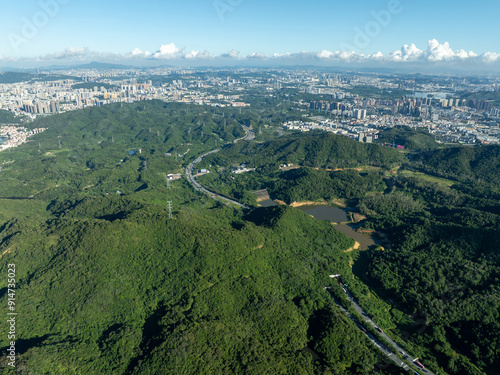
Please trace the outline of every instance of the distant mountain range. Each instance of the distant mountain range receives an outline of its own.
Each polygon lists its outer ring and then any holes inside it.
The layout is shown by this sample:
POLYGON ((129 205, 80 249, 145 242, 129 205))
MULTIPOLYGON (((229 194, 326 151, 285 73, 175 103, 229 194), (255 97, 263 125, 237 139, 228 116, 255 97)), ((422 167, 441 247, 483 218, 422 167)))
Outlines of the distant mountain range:
POLYGON ((139 67, 128 65, 115 64, 98 62, 90 62, 90 63, 78 65, 66 65, 68 66, 56 65, 37 68, 24 68, 4 67, 0 67, 0 71, 5 72, 13 72, 32 73, 36 73, 40 71, 55 70, 81 69, 109 70, 114 69, 141 69, 139 67))

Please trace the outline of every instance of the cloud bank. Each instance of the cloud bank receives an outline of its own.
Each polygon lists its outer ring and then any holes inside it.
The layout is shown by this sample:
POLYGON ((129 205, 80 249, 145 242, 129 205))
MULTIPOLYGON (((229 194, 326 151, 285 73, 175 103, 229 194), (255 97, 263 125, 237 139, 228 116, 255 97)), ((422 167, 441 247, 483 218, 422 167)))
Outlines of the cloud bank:
POLYGON ((487 52, 480 55, 470 51, 452 49, 448 42, 441 43, 435 39, 429 40, 425 50, 419 48, 414 44, 406 44, 398 50, 385 54, 378 52, 367 55, 353 51, 335 51, 323 50, 318 52, 276 53, 269 56, 257 51, 240 57, 240 51, 234 49, 220 55, 216 55, 206 51, 188 50, 180 48, 173 43, 163 45, 157 50, 153 52, 146 51, 136 48, 127 53, 110 53, 93 51, 86 47, 69 47, 61 52, 42 55, 35 58, 11 58, 0 55, 0 62, 63 62, 70 63, 79 62, 100 61, 130 63, 143 63, 163 61, 177 61, 181 60, 208 64, 219 61, 248 62, 264 61, 278 63, 334 63, 355 63, 366 64, 375 63, 379 65, 384 63, 399 64, 411 63, 424 64, 437 64, 456 63, 481 64, 487 66, 500 64, 500 52, 487 52))
POLYGON ((332 52, 324 50, 317 54, 318 59, 332 59, 343 60, 348 62, 357 61, 376 61, 399 62, 443 62, 476 61, 487 63, 493 63, 500 60, 500 53, 490 52, 479 55, 472 51, 458 50, 453 50, 447 42, 441 44, 436 39, 428 40, 427 50, 420 50, 415 44, 405 45, 400 49, 385 55, 380 52, 370 55, 366 55, 353 52, 332 52))

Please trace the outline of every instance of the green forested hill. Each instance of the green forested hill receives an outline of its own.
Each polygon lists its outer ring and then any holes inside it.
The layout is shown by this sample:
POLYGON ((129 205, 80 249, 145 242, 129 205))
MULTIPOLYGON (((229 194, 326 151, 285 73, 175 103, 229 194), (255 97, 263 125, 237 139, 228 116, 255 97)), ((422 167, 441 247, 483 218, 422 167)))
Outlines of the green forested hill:
POLYGON ((127 194, 146 187, 154 181, 165 183, 165 178, 162 174, 180 171, 183 163, 222 142, 227 142, 244 135, 244 131, 235 121, 223 119, 210 108, 152 101, 125 105, 118 104, 68 113, 38 119, 30 125, 35 128, 48 128, 45 132, 31 138, 29 142, 17 148, 0 153, 0 162, 2 169, 0 176, 1 197, 26 197, 42 195, 44 199, 53 197, 73 199, 80 195, 100 195, 121 192, 127 194))
MULTIPOLYGON (((312 374, 322 366, 301 350, 308 346, 317 350, 326 363, 324 369, 336 374, 365 374, 370 372, 377 360, 362 336, 352 324, 333 311, 334 320, 326 322, 314 320, 319 311, 329 311, 332 301, 328 293, 323 290, 331 270, 347 273, 349 265, 343 250, 352 245, 352 241, 336 231, 326 222, 319 222, 294 209, 280 208, 255 213, 247 221, 226 207, 203 211, 187 207, 180 210, 169 221, 164 208, 121 203, 130 213, 125 219, 102 219, 102 208, 111 198, 101 198, 86 208, 85 214, 77 210, 68 216, 56 210, 48 219, 45 213, 29 219, 8 221, 1 233, 2 249, 9 250, 2 259, 1 272, 5 273, 7 263, 16 265, 17 290, 16 297, 19 363, 18 368, 36 374, 61 374, 72 372, 84 374, 107 373, 120 374, 197 373, 216 374, 225 373, 246 374, 283 373, 312 374), (348 339, 350 355, 340 355, 340 345, 348 339), (313 328, 318 333, 312 342, 307 332, 313 328)), ((1 300, 6 299, 4 287, 1 300)))
MULTIPOLYGON (((15 308, 18 313, 16 327, 17 371, 28 374, 260 374, 365 374, 373 372, 376 366, 386 368, 380 373, 397 374, 398 370, 387 365, 352 322, 333 307, 332 295, 323 288, 331 284, 330 273, 339 272, 353 279, 346 250, 353 245, 353 240, 338 232, 329 223, 316 221, 300 211, 284 207, 254 210, 247 214, 224 207, 193 190, 184 179, 171 182, 171 189, 167 188, 166 173, 183 171, 183 166, 203 152, 242 135, 243 131, 235 122, 218 115, 210 108, 153 102, 113 105, 44 118, 36 121, 32 126, 49 128, 24 146, 0 154, 2 169, 0 173, 0 274, 7 275, 8 264, 16 264, 15 308), (167 201, 173 204, 173 219, 168 218, 167 201)), ((0 285, 0 303, 7 307, 8 291, 5 276, 0 285)), ((4 362, 8 341, 4 335, 0 342, 4 362)), ((2 373, 12 373, 3 366, 2 373)))
POLYGON ((434 136, 426 130, 419 129, 415 129, 405 126, 400 126, 398 127, 393 127, 388 129, 384 129, 379 135, 377 142, 380 143, 393 143, 404 146, 406 149, 422 151, 436 149, 439 145, 436 141, 434 136))
POLYGON ((398 164, 404 160, 404 156, 394 149, 373 144, 362 144, 346 137, 324 132, 295 135, 259 144, 244 142, 233 145, 214 155, 209 159, 220 165, 224 165, 244 162, 253 167, 261 167, 266 165, 276 167, 283 163, 294 163, 306 166, 325 168, 348 168, 362 165, 387 166, 398 164))
POLYGON ((500 346, 499 324, 500 298, 499 280, 500 270, 500 200, 471 195, 471 190, 465 193, 455 187, 447 187, 415 178, 399 178, 395 183, 395 192, 388 195, 364 198, 361 203, 363 212, 376 215, 370 217, 367 226, 383 230, 392 238, 393 248, 380 252, 372 252, 367 271, 382 294, 396 299, 420 323, 413 327, 401 327, 402 332, 407 334, 411 342, 426 348, 427 352, 422 356, 424 361, 434 359, 450 374, 494 374, 499 370, 500 346))
MULTIPOLYGON (((289 203, 296 201, 344 199, 368 217, 362 224, 364 228, 382 231, 381 236, 388 236, 392 246, 381 251, 372 249, 364 253, 358 263, 353 264, 357 275, 370 284, 380 297, 403 309, 412 320, 411 324, 396 322, 395 334, 405 339, 410 351, 421 358, 424 364, 434 364, 441 368, 438 373, 477 375, 495 374, 499 371, 500 293, 498 286, 500 271, 500 195, 498 191, 498 147, 456 148, 417 154, 398 171, 379 169, 328 171, 305 167, 285 172, 277 170, 277 164, 292 161, 304 165, 308 162, 286 158, 307 155, 301 147, 290 148, 291 141, 280 140, 260 145, 242 146, 239 153, 234 152, 235 146, 221 152, 207 162, 228 167, 241 162, 257 167, 256 171, 238 175, 228 173, 227 169, 199 178, 203 183, 217 191, 251 202, 251 197, 241 192, 267 188, 272 198, 277 198, 289 203), (422 174, 411 174, 419 177, 408 177, 406 167, 415 168, 438 176, 452 178, 456 182, 430 178, 422 174), (246 147, 261 151, 257 156, 247 151, 246 147)), ((387 313, 376 308, 372 298, 358 295, 364 307, 379 319, 387 313)), ((312 140, 309 135, 304 137, 304 142, 312 140)))
POLYGON ((380 192, 384 191, 386 186, 381 175, 376 173, 371 173, 360 175, 357 171, 353 170, 336 171, 332 172, 304 168, 291 170, 280 175, 280 178, 270 185, 269 191, 272 196, 289 204, 294 202, 307 201, 331 200, 340 198, 349 199, 363 198, 367 193, 380 192))
POLYGON ((16 124, 21 122, 20 118, 19 117, 15 117, 14 114, 8 111, 2 110, 0 110, 0 125, 5 124, 16 124))
POLYGON ((442 149, 426 153, 419 154, 414 157, 412 165, 429 173, 466 182, 472 181, 473 182, 484 183, 498 186, 500 182, 500 146, 496 145, 491 146, 469 147, 461 147, 446 149, 442 149))
MULTIPOLYGON (((376 145, 367 145, 327 133, 300 134, 263 143, 230 143, 244 134, 237 121, 213 108, 154 101, 94 108, 38 119, 30 126, 49 128, 26 144, 0 154, 0 274, 7 275, 8 264, 16 264, 17 372, 29 374, 330 374, 400 374, 400 370, 387 364, 356 326, 333 304, 332 295, 341 300, 344 295, 328 275, 340 273, 351 291, 387 332, 406 341, 404 346, 441 374, 494 375, 499 365, 499 271, 500 205, 495 183, 498 178, 498 147, 445 149, 413 156, 411 167, 458 180, 454 186, 441 185, 384 168, 400 165, 407 159, 396 150, 376 145), (268 187, 271 194, 287 201, 344 198, 368 218, 361 224, 367 229, 383 230, 394 246, 360 253, 344 251, 353 246, 353 240, 336 231, 330 223, 316 220, 295 209, 281 206, 239 212, 224 206, 193 190, 184 178, 167 184, 166 173, 181 172, 190 161, 206 151, 229 144, 202 162, 214 169, 204 180, 249 200, 248 190, 268 187), (242 162, 258 170, 234 177, 229 168, 242 162), (277 166, 291 162, 304 168, 282 172, 277 166), (169 219, 167 201, 173 204, 173 219, 169 219), (364 282, 368 283, 378 295, 371 294, 364 282), (351 169, 368 165, 382 168, 351 169), (328 171, 314 168, 345 169, 328 171)), ((8 291, 5 276, 0 284, 0 305, 8 306, 8 291)), ((4 357, 9 343, 4 335, 0 342, 4 357)))

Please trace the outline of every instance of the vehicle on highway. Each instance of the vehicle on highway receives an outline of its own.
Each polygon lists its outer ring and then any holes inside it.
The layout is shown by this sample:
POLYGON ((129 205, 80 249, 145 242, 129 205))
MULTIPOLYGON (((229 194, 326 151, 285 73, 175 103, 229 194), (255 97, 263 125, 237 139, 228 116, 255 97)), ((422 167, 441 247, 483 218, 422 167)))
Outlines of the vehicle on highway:
POLYGON ((424 365, 423 365, 419 362, 416 360, 414 362, 415 364, 423 369, 425 369, 424 365))
POLYGON ((381 333, 383 333, 383 331, 380 327, 376 327, 377 330, 381 333))
POLYGON ((357 326, 361 331, 366 332, 366 329, 360 325, 357 325, 357 326))

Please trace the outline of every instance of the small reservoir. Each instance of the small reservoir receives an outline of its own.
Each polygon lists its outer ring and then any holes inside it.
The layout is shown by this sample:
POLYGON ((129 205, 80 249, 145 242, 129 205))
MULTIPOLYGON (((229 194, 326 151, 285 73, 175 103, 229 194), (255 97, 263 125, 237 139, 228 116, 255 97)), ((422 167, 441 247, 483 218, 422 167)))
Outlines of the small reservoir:
POLYGON ((346 211, 337 207, 327 206, 316 206, 312 205, 310 206, 302 206, 297 208, 319 220, 328 220, 335 223, 344 223, 350 221, 347 215, 346 211))

